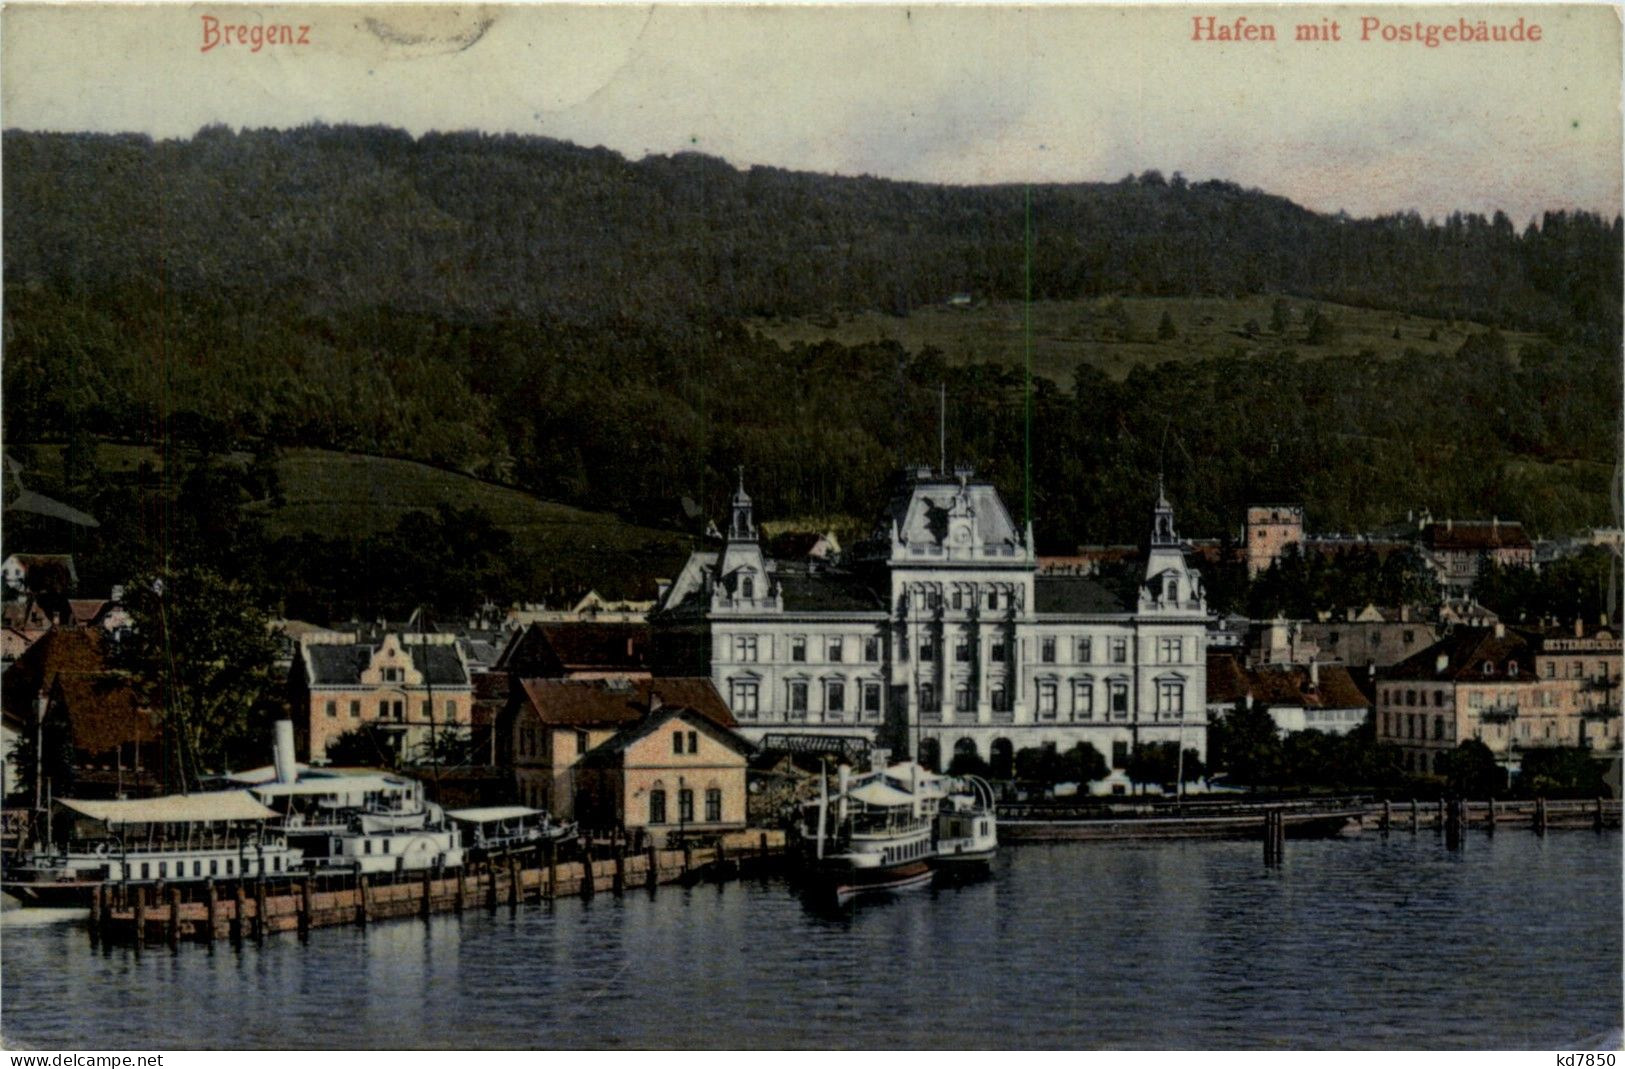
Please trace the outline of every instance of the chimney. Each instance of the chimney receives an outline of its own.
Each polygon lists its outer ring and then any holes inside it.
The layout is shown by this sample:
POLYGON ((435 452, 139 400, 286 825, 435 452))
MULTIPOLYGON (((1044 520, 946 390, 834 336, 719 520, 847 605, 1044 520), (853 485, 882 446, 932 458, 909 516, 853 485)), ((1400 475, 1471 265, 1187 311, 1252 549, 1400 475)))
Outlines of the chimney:
POLYGON ((1447 517, 1446 523, 1446 527, 1447 531, 1453 531, 1453 519, 1447 517))
POLYGON ((1576 638, 1584 638, 1584 626, 1582 618, 1578 617, 1574 620, 1573 629, 1573 633, 1576 638))
POLYGON ((1506 637, 1506 632, 1505 625, 1502 621, 1497 621, 1494 626, 1494 634, 1497 639, 1502 639, 1506 637))
POLYGON ((1311 659, 1309 665, 1309 684, 1311 689, 1318 690, 1319 686, 1319 675, 1318 660, 1311 659))
POLYGON ((295 757, 293 724, 291 720, 281 719, 275 722, 274 762, 275 782, 285 784, 294 782, 297 776, 295 757))
POLYGON ((1400 622, 1410 622, 1410 607, 1407 605, 1401 605, 1399 612, 1399 616, 1400 622))
POLYGON ((1447 671, 1449 664, 1449 658, 1447 653, 1442 652, 1437 655, 1435 669, 1436 674, 1442 675, 1447 671))

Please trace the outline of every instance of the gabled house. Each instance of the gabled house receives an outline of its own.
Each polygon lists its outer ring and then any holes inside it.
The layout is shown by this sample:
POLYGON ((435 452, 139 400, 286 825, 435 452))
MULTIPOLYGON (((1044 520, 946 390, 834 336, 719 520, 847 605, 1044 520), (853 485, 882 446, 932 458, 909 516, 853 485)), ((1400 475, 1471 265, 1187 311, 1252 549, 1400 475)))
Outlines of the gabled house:
MULTIPOLYGON (((109 639, 100 628, 75 629, 58 628, 39 640, 0 676, 0 698, 8 725, 17 733, 14 743, 29 735, 38 745, 37 766, 55 793, 94 798, 153 793, 159 789, 162 757, 162 727, 156 714, 143 706, 127 676, 110 668, 107 658, 109 639)), ((19 776, 32 780, 31 771, 17 769, 19 776)), ((11 793, 13 781, 7 780, 6 792, 11 793)))
POLYGON ((1298 666, 1269 665, 1249 667, 1231 653, 1213 652, 1208 655, 1207 688, 1210 715, 1217 716, 1243 702, 1267 711, 1280 734, 1309 730, 1342 735, 1358 728, 1369 721, 1373 705, 1346 666, 1316 662, 1298 666))
POLYGON ((752 744, 708 716, 681 705, 657 705, 641 721, 628 725, 582 757, 577 768, 575 818, 589 827, 625 829, 649 835, 659 845, 674 835, 707 834, 744 828, 746 821, 746 767, 752 744))
POLYGON ((467 734, 472 724, 474 696, 470 673, 453 635, 387 632, 374 641, 362 641, 355 633, 317 632, 303 636, 289 675, 290 699, 302 750, 308 759, 322 759, 333 742, 350 731, 367 730, 377 746, 408 762, 423 759, 432 736, 451 731, 467 734))
POLYGON ((576 797, 576 773, 579 760, 624 729, 642 722, 652 711, 668 704, 685 707, 725 729, 735 728, 733 716, 709 679, 695 678, 561 680, 524 678, 513 682, 499 734, 500 760, 512 767, 518 800, 526 805, 547 809, 563 819, 573 817, 576 797))
POLYGON ((553 622, 530 624, 511 637, 491 669, 517 678, 556 679, 645 678, 650 675, 649 658, 650 628, 642 623, 553 622))
POLYGON ((0 578, 6 590, 16 592, 30 591, 66 595, 77 586, 77 574, 72 554, 14 553, 4 558, 0 565, 0 578))

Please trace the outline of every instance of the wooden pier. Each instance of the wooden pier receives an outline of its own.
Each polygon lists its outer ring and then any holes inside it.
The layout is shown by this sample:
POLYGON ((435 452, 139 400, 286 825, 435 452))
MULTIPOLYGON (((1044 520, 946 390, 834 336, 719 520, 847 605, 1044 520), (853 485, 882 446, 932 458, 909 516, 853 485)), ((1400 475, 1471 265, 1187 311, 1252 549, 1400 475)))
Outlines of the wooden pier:
POLYGON ((605 893, 708 878, 719 879, 777 867, 786 852, 784 832, 751 830, 726 836, 711 846, 632 852, 621 842, 593 851, 589 858, 561 862, 556 851, 536 846, 451 871, 398 874, 385 882, 362 875, 295 876, 278 880, 214 881, 182 887, 174 884, 107 885, 94 891, 89 921, 91 941, 139 946, 227 940, 236 943, 288 932, 307 933, 312 929, 486 908, 605 893))

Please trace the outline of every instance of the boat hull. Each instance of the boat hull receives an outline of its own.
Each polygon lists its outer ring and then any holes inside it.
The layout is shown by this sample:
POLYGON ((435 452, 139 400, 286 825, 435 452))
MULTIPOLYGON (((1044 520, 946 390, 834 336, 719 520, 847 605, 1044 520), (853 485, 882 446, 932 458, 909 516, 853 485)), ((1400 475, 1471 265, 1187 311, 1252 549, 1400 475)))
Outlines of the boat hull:
POLYGON ((890 866, 836 870, 827 874, 828 887, 838 902, 844 902, 865 894, 905 890, 926 885, 932 878, 932 869, 926 860, 917 860, 890 866))

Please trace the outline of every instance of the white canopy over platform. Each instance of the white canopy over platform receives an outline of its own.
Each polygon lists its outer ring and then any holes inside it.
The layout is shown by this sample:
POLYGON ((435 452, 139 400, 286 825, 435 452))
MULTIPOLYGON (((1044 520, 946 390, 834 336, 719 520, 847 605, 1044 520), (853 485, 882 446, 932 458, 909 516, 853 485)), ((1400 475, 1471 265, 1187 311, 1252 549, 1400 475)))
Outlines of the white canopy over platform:
POLYGON ((156 823, 202 823, 228 821, 263 821, 275 818, 277 813, 259 802, 246 790, 228 790, 142 799, 101 801, 93 800, 57 799, 65 807, 111 826, 156 823))

